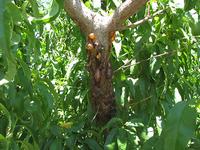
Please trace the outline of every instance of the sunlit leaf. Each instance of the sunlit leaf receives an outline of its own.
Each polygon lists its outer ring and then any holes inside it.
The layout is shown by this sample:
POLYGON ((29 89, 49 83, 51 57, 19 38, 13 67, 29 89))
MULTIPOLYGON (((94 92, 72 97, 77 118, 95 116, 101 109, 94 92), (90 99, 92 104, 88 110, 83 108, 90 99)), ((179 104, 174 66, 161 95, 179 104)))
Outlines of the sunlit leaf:
POLYGON ((0 86, 4 84, 7 84, 9 81, 5 79, 1 79, 3 80, 0 80, 0 86))
POLYGON ((73 122, 60 122, 59 125, 64 128, 71 128, 73 124, 73 122))
POLYGON ((121 0, 112 0, 114 3, 117 8, 122 2, 121 0))
POLYGON ((195 122, 197 114, 196 113, 195 106, 188 102, 183 101, 185 102, 180 102, 175 105, 170 111, 167 118, 165 126, 161 134, 161 140, 159 144, 159 148, 166 150, 170 149, 173 150, 181 149, 185 149, 189 140, 193 137, 195 129, 195 122))
POLYGON ((48 14, 42 17, 34 17, 30 16, 29 19, 30 20, 33 22, 37 23, 41 22, 46 23, 52 21, 58 16, 60 11, 60 7, 56 0, 53 0, 52 3, 52 4, 48 11, 48 14))
POLYGON ((7 140, 1 133, 0 135, 0 149, 4 150, 2 149, 7 150, 9 147, 9 140, 7 140))
POLYGON ((122 46, 122 43, 121 38, 119 33, 117 31, 116 35, 116 39, 113 43, 114 49, 115 47, 115 51, 117 58, 119 57, 122 46))
POLYGON ((11 15, 12 21, 16 24, 20 24, 18 23, 22 22, 23 18, 22 14, 18 7, 14 4, 12 3, 8 3, 7 9, 8 8, 9 15, 11 15))
POLYGON ((96 8, 101 8, 101 0, 93 0, 92 3, 93 3, 93 7, 96 8))

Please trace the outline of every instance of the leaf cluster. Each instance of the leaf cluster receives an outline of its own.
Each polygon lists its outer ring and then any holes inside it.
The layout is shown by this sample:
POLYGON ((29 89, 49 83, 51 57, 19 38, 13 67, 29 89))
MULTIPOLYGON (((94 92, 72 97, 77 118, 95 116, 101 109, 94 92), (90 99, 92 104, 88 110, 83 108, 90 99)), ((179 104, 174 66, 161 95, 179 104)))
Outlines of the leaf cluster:
MULTIPOLYGON (((149 150, 154 149, 165 150, 200 149, 200 114, 200 87, 199 83, 200 77, 200 30, 199 26, 200 6, 199 1, 183 0, 184 4, 181 8, 175 1, 166 0, 156 1, 152 0, 150 9, 152 13, 157 9, 166 9, 164 13, 133 29, 128 29, 122 32, 117 32, 111 55, 112 66, 114 74, 113 81, 118 114, 103 127, 95 124, 95 114, 91 111, 90 100, 90 84, 86 65, 87 61, 85 46, 85 38, 70 18, 63 11, 62 1, 54 0, 45 3, 41 0, 0 0, 0 149, 99 149, 120 149, 125 150, 140 149, 149 150)), ((101 13, 107 12, 111 13, 122 1, 118 0, 102 0, 100 4, 93 6, 93 0, 85 1, 86 6, 101 13)), ((139 12, 127 20, 126 24, 142 19, 148 13, 145 5, 139 12)))

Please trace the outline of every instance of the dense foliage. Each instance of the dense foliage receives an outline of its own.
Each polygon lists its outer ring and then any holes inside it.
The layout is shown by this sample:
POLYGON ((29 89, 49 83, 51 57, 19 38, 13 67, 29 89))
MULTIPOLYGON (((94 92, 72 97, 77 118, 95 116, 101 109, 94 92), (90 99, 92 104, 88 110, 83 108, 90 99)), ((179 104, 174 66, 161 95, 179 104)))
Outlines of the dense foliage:
MULTIPOLYGON (((63 0, 0 0, 0 149, 84 149, 88 150, 115 149, 128 150, 139 149, 178 150, 187 149, 194 150, 200 149, 200 83, 200 1, 195 0, 173 1, 169 0, 151 1, 151 13, 163 9, 164 13, 135 28, 118 32, 114 43, 111 57, 114 74, 113 80, 117 107, 117 115, 104 126, 98 126, 95 122, 95 114, 91 111, 90 98, 89 76, 86 65, 85 38, 67 14, 63 10, 63 0)), ((106 12, 112 13, 115 8, 120 4, 122 0, 105 0, 101 2, 89 0, 85 2, 86 6, 102 14, 106 12)), ((147 6, 145 6, 125 23, 134 22, 143 18, 147 13, 147 6)))

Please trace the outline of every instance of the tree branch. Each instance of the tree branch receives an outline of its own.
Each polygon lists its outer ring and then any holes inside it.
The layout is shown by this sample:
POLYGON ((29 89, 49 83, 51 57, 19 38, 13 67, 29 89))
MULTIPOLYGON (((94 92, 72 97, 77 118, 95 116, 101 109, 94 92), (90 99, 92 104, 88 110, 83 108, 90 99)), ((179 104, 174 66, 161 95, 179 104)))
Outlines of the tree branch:
POLYGON ((76 24, 80 27, 82 31, 86 33, 88 32, 87 30, 92 28, 93 24, 91 23, 93 19, 97 14, 92 11, 86 7, 82 1, 80 0, 65 0, 64 3, 64 8, 65 10, 70 16, 76 24))
POLYGON ((113 25, 110 25, 115 27, 115 28, 119 25, 120 25, 128 18, 137 12, 148 0, 127 0, 118 7, 116 9, 112 17, 112 21, 111 24, 113 25))
POLYGON ((140 20, 135 22, 135 23, 127 25, 123 25, 116 28, 116 31, 120 31, 125 30, 129 28, 133 28, 144 23, 150 19, 151 19, 158 15, 163 13, 164 11, 165 10, 160 10, 156 12, 152 15, 149 15, 144 18, 140 20))
POLYGON ((142 60, 138 62, 134 63, 131 64, 131 63, 133 59, 129 61, 125 64, 120 67, 114 71, 114 73, 118 72, 118 71, 129 67, 143 63, 150 60, 150 59, 155 58, 159 58, 164 56, 168 56, 175 55, 173 54, 177 52, 175 49, 174 51, 161 53, 162 54, 155 55, 149 58, 142 60))

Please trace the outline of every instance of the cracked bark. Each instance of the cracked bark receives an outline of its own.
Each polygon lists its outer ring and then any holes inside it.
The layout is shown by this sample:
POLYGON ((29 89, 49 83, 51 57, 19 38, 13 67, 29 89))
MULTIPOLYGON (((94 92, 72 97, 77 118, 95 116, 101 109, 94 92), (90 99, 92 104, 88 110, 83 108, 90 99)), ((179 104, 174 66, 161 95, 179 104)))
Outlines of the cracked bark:
POLYGON ((90 43, 95 48, 91 51, 87 51, 88 55, 88 69, 90 74, 91 92, 91 102, 93 109, 96 114, 96 118, 95 118, 97 122, 103 124, 110 120, 116 113, 116 109, 114 93, 112 82, 112 68, 109 59, 112 43, 111 36, 112 32, 117 30, 117 27, 121 26, 124 21, 129 17, 137 12, 148 0, 127 0, 118 7, 116 9, 112 16, 103 16, 99 14, 94 12, 86 7, 81 0, 64 0, 64 7, 65 11, 69 14, 74 21, 80 28, 83 33, 87 38, 87 44, 90 43), (88 37, 89 33, 94 33, 96 37, 95 41, 91 41, 88 37))

